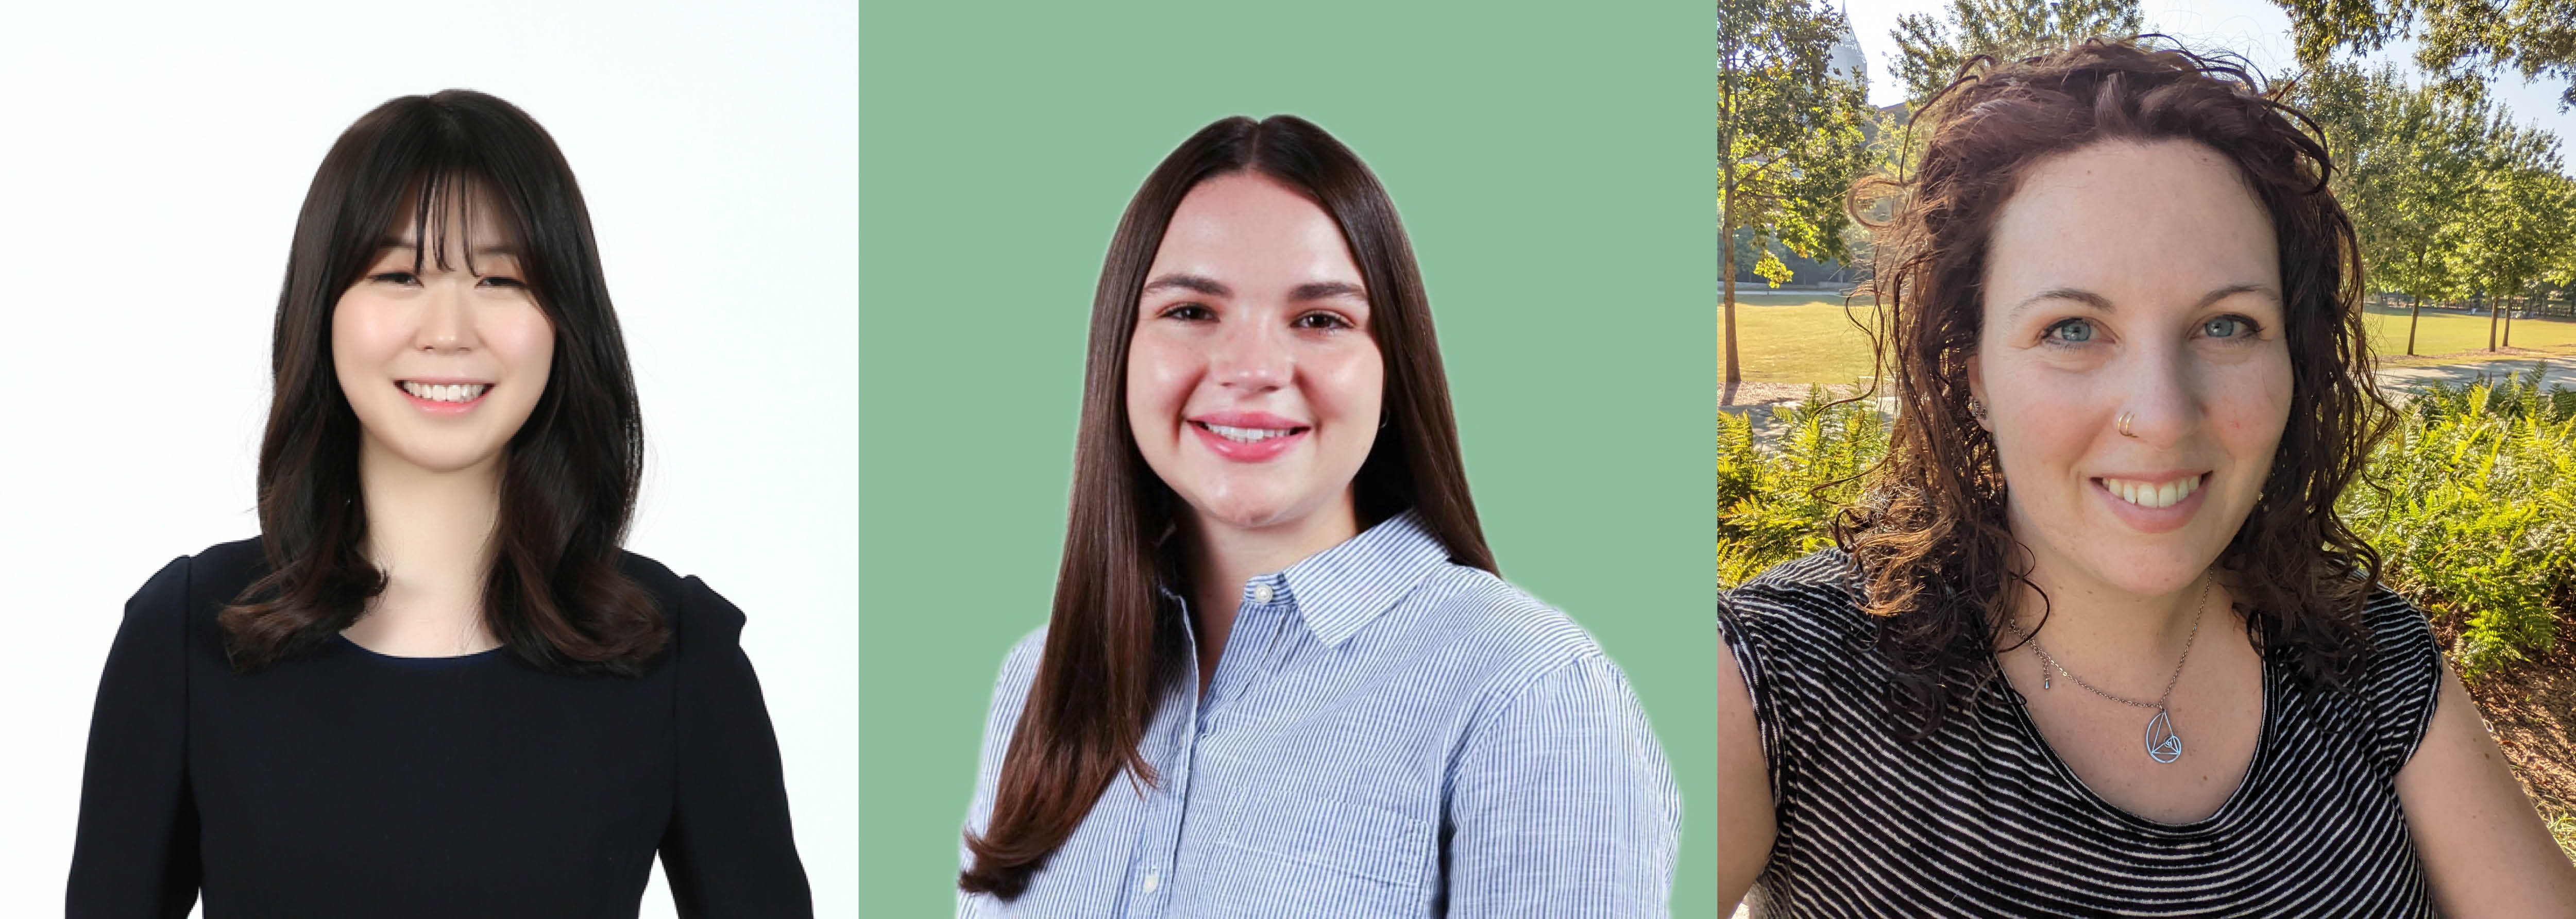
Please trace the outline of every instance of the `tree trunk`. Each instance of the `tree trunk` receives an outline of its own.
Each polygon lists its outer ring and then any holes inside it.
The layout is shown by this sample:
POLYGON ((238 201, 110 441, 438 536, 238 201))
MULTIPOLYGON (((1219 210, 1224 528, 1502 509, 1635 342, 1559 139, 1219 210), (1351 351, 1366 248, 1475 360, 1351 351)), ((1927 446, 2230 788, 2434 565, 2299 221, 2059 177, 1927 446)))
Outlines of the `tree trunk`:
POLYGON ((2410 292, 2410 319, 2407 343, 2407 354, 2411 356, 2415 355, 2416 329, 2417 323, 2420 318, 2421 295, 2410 292))
POLYGON ((2508 313, 2503 319, 2503 346, 2510 348, 2510 334, 2513 317, 2508 313))
POLYGON ((1721 221, 1723 328, 1724 346, 1724 383, 1731 388, 1741 383, 1736 326, 1736 258, 1732 235, 1736 210, 1732 199, 1734 164, 1730 158, 1724 161, 1724 175, 1721 189, 1722 203, 1726 216, 1721 221))
POLYGON ((2500 302, 2482 290, 2479 294, 2479 298, 2490 312, 2490 342, 2488 351, 2492 352, 2497 350, 2497 332, 2501 309, 2500 302))

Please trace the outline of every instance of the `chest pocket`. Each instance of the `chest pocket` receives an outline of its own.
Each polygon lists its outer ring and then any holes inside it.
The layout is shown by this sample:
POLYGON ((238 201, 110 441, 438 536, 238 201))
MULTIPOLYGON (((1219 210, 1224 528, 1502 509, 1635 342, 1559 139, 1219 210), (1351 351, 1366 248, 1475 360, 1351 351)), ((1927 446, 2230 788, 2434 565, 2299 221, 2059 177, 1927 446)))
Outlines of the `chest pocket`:
POLYGON ((1361 798, 1340 799, 1289 789, 1252 787, 1237 797, 1220 847, 1227 894, 1242 901, 1208 905, 1216 915, 1269 915, 1285 909, 1295 915, 1423 915, 1429 912, 1437 867, 1434 819, 1409 814, 1390 802, 1361 798))

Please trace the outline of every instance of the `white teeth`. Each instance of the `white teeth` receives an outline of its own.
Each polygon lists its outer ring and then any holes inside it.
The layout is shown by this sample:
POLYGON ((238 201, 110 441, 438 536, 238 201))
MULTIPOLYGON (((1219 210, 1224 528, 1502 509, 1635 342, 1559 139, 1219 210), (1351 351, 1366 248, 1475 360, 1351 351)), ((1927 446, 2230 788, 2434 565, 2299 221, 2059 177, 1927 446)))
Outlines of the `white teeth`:
POLYGON ((414 397, 432 401, 456 403, 471 402, 489 389, 489 384, 454 384, 432 385, 405 381, 400 384, 405 391, 414 397))
POLYGON ((1207 423, 1203 423, 1205 428, 1231 441, 1242 443, 1255 443, 1292 433, 1293 429, 1270 429, 1235 427, 1207 423))
POLYGON ((2196 491, 2201 477, 2195 476, 2159 484, 2105 478, 2100 480, 2108 491, 2129 503, 2152 509, 2168 507, 2178 503, 2196 491))

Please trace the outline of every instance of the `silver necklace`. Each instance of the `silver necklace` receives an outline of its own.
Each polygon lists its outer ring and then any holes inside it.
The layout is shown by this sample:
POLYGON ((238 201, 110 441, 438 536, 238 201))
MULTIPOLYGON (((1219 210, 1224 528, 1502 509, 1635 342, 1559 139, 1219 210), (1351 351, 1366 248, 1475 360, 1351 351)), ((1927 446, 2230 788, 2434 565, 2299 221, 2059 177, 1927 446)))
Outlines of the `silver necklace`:
POLYGON ((2079 686, 2100 696, 2125 705, 2156 710, 2145 729, 2144 742, 2147 756, 2160 764, 2172 764, 2183 755, 2183 740, 2172 726, 2169 711, 2170 698, 2190 653, 2214 581, 2214 576, 2205 582, 2199 605, 2181 657, 2168 683, 2157 700, 2152 702, 2128 698, 2105 691, 2081 679, 2057 661, 2033 635, 2026 634, 2007 618, 2005 627, 2025 640, 2042 663, 2043 691, 2053 687, 2050 669, 2073 680, 2079 686))

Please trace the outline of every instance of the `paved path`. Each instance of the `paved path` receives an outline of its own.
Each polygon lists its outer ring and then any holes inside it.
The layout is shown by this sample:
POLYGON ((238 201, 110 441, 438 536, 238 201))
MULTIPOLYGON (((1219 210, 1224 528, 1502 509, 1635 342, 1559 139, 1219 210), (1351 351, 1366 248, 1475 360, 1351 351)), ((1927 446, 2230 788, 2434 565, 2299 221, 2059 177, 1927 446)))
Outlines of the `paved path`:
POLYGON ((2541 387, 2545 391, 2552 386, 2565 386, 2576 390, 2576 356, 2524 358, 2487 362, 2420 367, 2402 367, 2380 371, 2376 376, 2383 386, 2403 390, 2413 389, 2435 381, 2464 385, 2482 374, 2492 378, 2510 374, 2525 374, 2537 367, 2547 367, 2541 387))

